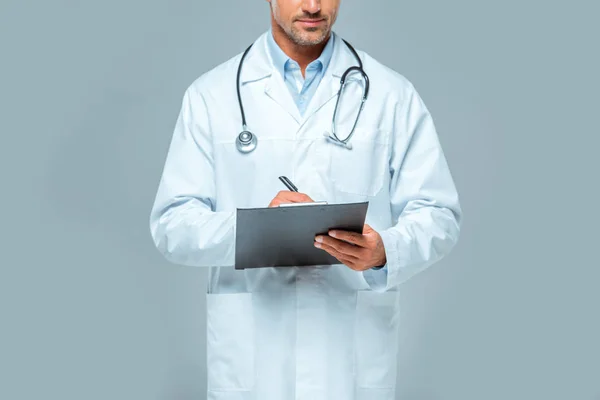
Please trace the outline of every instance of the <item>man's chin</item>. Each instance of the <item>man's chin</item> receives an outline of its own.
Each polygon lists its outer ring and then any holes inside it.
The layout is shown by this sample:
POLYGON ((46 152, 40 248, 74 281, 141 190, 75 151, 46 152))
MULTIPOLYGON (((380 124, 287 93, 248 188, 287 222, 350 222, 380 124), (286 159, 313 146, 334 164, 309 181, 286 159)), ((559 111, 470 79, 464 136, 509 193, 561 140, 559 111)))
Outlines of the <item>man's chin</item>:
POLYGON ((297 44, 309 46, 313 45, 317 45, 321 43, 326 39, 327 35, 322 29, 318 28, 310 28, 305 30, 301 33, 294 35, 294 40, 297 44))

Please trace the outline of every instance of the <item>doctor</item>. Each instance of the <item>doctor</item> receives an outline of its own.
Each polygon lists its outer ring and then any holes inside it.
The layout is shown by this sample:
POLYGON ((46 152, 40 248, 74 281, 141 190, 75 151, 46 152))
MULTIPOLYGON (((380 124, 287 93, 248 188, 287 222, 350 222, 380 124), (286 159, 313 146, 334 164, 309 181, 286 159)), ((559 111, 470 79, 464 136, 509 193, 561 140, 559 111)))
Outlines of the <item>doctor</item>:
POLYGON ((431 115, 412 84, 404 77, 378 62, 365 52, 355 50, 331 29, 337 17, 340 0, 270 0, 271 28, 255 40, 250 48, 198 77, 185 92, 150 217, 151 235, 158 250, 172 263, 208 268, 207 307, 207 342, 208 400, 395 400, 400 314, 399 285, 448 254, 459 238, 461 211, 457 194, 431 115), (314 245, 336 257, 341 263, 332 266, 267 268, 234 270, 236 208, 275 206, 281 203, 316 200, 332 203, 369 201, 367 221, 362 235, 337 231, 316 239, 314 245), (288 176, 300 192, 282 190, 281 175, 288 176), (343 75, 346 83, 340 102, 337 95, 343 75), (335 136, 331 125, 336 112, 335 136), (369 92, 359 115, 364 93, 369 92))

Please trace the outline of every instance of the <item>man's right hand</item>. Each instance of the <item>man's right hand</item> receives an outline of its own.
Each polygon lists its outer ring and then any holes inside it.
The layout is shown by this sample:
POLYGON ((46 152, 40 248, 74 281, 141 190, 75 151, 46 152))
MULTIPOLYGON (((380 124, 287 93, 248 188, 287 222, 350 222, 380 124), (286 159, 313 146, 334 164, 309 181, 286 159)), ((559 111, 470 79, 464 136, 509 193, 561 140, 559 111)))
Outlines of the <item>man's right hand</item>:
POLYGON ((310 202, 315 202, 309 196, 303 193, 297 192, 281 190, 270 203, 268 207, 276 207, 283 203, 289 203, 310 202))

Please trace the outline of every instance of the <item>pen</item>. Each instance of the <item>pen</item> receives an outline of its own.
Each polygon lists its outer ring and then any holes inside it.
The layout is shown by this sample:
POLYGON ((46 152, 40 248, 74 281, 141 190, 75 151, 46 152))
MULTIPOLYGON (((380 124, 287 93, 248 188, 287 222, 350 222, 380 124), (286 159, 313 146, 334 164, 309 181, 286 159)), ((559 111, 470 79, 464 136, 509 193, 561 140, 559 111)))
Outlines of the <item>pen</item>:
POLYGON ((298 192, 298 190, 296 186, 286 177, 284 176, 280 176, 279 178, 289 190, 294 192, 298 192))

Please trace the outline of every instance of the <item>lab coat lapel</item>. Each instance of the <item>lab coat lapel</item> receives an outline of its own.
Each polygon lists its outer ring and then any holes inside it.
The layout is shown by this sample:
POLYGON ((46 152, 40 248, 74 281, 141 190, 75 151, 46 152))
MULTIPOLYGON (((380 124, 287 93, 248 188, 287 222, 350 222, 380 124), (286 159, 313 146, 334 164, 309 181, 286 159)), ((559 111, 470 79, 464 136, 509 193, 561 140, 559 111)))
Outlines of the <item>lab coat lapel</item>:
POLYGON ((349 66, 358 65, 357 61, 350 50, 338 35, 334 33, 332 37, 335 41, 333 54, 327 70, 311 102, 305 115, 305 120, 309 119, 324 106, 331 101, 335 101, 340 88, 340 81, 343 74, 349 66))
POLYGON ((265 96, 278 105, 285 111, 299 124, 301 121, 301 117, 296 105, 282 77, 276 70, 267 50, 267 45, 266 41, 268 32, 266 32, 255 41, 244 62, 240 78, 242 85, 264 81, 264 92, 265 96))
POLYGON ((299 125, 302 120, 299 110, 292 97, 289 90, 280 74, 277 71, 273 70, 270 77, 265 86, 265 94, 269 97, 291 116, 299 125))
MULTIPOLYGON (((266 49, 266 33, 264 33, 256 39, 246 57, 243 63, 240 79, 242 86, 248 83, 259 81, 270 76, 273 72, 272 63, 269 58, 266 49)), ((239 65, 239 63, 235 65, 236 71, 239 65)))

